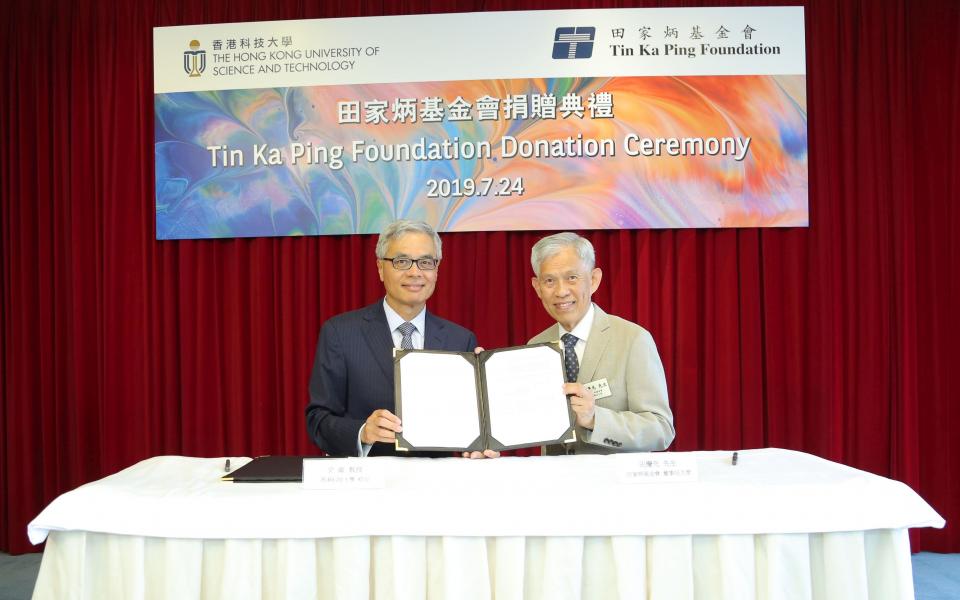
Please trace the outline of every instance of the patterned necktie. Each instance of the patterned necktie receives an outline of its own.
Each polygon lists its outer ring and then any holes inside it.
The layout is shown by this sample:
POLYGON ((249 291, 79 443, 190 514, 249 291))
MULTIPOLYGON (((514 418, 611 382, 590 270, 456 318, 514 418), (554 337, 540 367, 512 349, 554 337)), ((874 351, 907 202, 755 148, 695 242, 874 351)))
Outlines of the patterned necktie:
POLYGON ((565 333, 561 338, 564 345, 564 364, 566 379, 567 382, 576 382, 579 371, 579 366, 577 356, 575 352, 575 348, 578 338, 570 333, 565 333))
POLYGON ((417 327, 412 322, 404 322, 396 328, 402 334, 401 347, 402 350, 413 350, 414 348, 412 336, 417 327))

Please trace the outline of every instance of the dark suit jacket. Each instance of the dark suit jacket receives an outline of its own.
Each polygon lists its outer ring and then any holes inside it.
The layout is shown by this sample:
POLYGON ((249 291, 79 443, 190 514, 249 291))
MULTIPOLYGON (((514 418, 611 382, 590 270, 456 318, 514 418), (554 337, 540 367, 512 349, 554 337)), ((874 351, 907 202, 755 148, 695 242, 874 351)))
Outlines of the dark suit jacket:
MULTIPOLYGON (((306 412, 308 434, 317 446, 329 454, 356 457, 358 432, 368 416, 375 410, 384 408, 394 412, 394 373, 392 353, 394 345, 383 307, 383 299, 364 308, 336 316, 326 321, 321 328, 309 387, 310 399, 306 412)), ((471 331, 427 312, 425 316, 424 347, 428 349, 472 352, 477 345, 476 337, 471 331)), ((370 455, 395 455, 394 446, 378 443, 373 445, 370 455)))

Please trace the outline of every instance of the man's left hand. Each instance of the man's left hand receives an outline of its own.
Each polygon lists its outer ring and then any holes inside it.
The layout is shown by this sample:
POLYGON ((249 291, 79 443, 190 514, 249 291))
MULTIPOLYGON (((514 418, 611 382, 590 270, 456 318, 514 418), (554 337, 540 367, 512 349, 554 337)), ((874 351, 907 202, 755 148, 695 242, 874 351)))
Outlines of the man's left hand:
POLYGON ((564 392, 569 398, 571 407, 576 415, 576 424, 586 429, 593 430, 595 422, 595 402, 592 392, 579 383, 564 383, 564 392))

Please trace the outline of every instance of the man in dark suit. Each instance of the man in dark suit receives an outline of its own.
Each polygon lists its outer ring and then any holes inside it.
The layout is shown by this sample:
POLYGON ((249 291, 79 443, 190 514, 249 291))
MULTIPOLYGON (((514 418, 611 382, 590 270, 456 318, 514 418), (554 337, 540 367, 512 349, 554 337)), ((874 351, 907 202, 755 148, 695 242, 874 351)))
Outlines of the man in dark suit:
POLYGON ((391 412, 394 394, 393 348, 428 349, 473 352, 478 344, 472 331, 428 313, 425 306, 435 288, 442 251, 440 238, 427 223, 402 220, 390 224, 380 236, 376 249, 378 274, 385 287, 385 298, 367 307, 330 318, 321 328, 309 387, 310 399, 306 412, 308 434, 317 446, 329 454, 350 456, 393 455, 395 434, 403 430, 400 419, 391 412))

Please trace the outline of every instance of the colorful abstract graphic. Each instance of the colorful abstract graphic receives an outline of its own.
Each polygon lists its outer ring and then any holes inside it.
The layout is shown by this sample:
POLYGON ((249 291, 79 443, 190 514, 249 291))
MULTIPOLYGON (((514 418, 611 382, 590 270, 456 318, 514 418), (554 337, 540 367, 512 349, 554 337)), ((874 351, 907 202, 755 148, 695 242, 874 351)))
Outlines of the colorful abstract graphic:
POLYGON ((806 76, 617 77, 613 78, 467 81, 255 89, 159 94, 155 96, 157 238, 167 239, 374 233, 396 218, 423 219, 444 231, 757 227, 806 226, 808 219, 806 76), (461 98, 475 105, 477 99, 577 95, 584 101, 598 93, 610 93, 613 118, 567 116, 457 120, 367 123, 362 109, 358 123, 341 122, 340 103, 394 102, 398 99, 442 98, 447 105, 461 98), (367 159, 365 148, 441 144, 446 141, 477 148, 489 144, 489 155, 430 160, 367 159), (524 143, 569 140, 609 140, 614 153, 594 156, 504 156, 524 143), (670 155, 669 139, 750 139, 743 152, 670 155), (318 154, 304 157, 294 160, 294 147, 318 154), (329 149, 343 148, 339 168, 329 149), (359 144, 361 153, 356 161, 351 151, 359 144))

